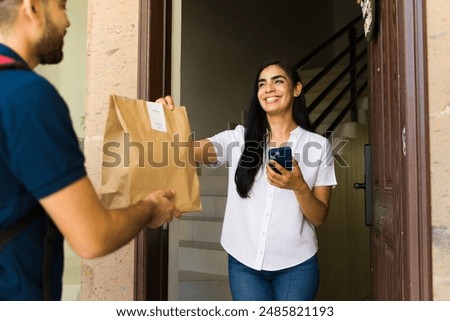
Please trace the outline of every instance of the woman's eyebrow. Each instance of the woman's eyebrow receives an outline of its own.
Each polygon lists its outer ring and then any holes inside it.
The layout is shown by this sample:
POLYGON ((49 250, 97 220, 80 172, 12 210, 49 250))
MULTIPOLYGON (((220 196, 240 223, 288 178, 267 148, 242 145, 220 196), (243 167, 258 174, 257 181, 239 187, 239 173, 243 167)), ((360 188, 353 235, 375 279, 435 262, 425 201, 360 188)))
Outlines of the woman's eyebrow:
POLYGON ((277 75, 273 77, 272 76, 271 80, 275 80, 281 78, 286 79, 286 77, 282 75, 277 75))
MULTIPOLYGON (((278 75, 271 77, 271 80, 275 80, 281 78, 286 79, 286 77, 282 75, 278 75)), ((265 78, 260 78, 258 81, 258 83, 263 82, 267 81, 266 80, 265 78)))

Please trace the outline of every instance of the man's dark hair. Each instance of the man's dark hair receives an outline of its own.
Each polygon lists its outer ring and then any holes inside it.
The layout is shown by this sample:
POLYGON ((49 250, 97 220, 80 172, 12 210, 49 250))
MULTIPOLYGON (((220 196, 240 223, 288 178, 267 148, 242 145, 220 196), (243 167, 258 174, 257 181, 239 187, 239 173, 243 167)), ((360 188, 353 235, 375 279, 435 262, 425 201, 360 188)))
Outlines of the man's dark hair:
POLYGON ((0 28, 2 28, 8 25, 13 22, 17 15, 17 9, 18 5, 22 3, 23 0, 0 0, 0 28))

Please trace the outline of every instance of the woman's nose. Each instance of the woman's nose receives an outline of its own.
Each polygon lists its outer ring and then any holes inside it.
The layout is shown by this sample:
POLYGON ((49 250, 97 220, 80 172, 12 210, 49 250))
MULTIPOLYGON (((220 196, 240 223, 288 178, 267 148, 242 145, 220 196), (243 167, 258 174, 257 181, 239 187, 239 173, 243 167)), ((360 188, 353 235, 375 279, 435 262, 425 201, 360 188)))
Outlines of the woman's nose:
POLYGON ((273 87, 272 84, 269 83, 265 86, 266 92, 270 92, 273 91, 273 87))

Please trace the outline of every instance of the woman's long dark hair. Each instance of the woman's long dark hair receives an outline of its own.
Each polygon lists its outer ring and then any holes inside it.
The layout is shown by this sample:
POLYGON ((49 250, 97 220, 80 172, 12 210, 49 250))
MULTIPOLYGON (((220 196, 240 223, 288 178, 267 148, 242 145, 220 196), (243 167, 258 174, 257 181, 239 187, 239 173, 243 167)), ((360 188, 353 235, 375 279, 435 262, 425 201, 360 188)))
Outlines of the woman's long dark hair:
MULTIPOLYGON (((239 162, 235 175, 235 181, 238 194, 243 198, 249 198, 249 192, 253 185, 255 177, 263 162, 264 156, 263 154, 267 143, 266 139, 268 131, 270 131, 270 127, 267 120, 266 113, 260 104, 258 98, 258 84, 260 75, 263 70, 269 66, 276 65, 283 69, 288 76, 293 86, 301 81, 299 74, 295 68, 281 61, 273 60, 265 63, 261 66, 257 73, 254 85, 246 124, 244 149, 239 162)), ((296 124, 302 128, 309 131, 314 131, 308 116, 305 97, 303 90, 298 97, 294 97, 293 108, 293 118, 296 124)))

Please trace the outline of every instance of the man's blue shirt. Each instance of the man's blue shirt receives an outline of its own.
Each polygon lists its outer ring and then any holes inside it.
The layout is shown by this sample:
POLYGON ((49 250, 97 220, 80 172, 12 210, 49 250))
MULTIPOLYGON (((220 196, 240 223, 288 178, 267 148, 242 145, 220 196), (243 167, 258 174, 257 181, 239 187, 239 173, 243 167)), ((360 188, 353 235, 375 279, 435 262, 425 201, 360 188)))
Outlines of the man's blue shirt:
MULTIPOLYGON (((0 231, 4 230, 38 206, 38 200, 58 191, 85 176, 84 158, 79 148, 77 139, 72 126, 67 106, 54 87, 46 80, 31 70, 2 70, 0 74, 0 231)), ((41 215, 34 220, 16 237, 0 249, 0 300, 42 300, 43 246, 46 229, 45 215, 41 215)), ((63 264, 63 239, 59 234, 54 243, 54 261, 52 265, 52 299, 60 300, 63 264)), ((9 48, 0 43, 0 54, 25 63, 18 55, 9 48)))

